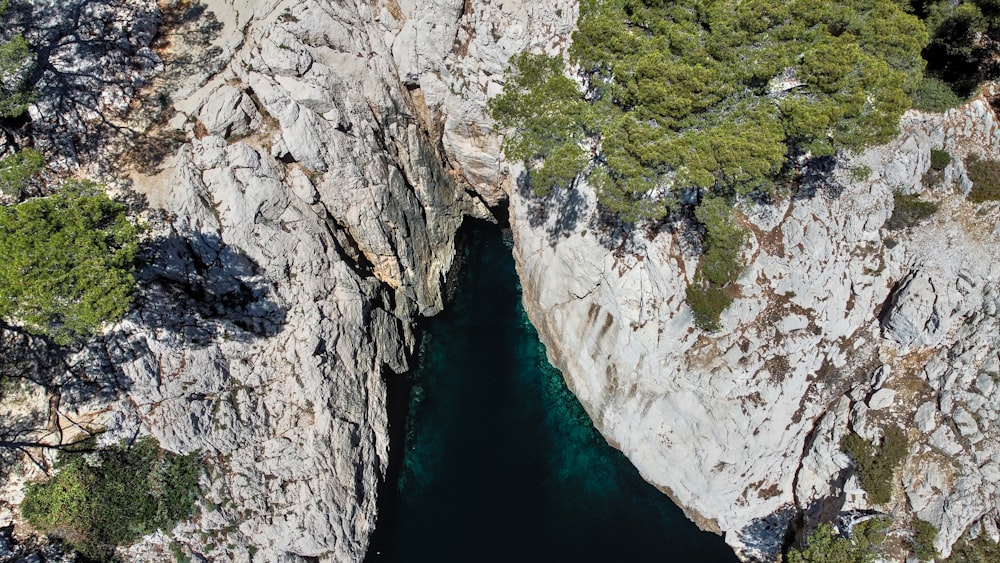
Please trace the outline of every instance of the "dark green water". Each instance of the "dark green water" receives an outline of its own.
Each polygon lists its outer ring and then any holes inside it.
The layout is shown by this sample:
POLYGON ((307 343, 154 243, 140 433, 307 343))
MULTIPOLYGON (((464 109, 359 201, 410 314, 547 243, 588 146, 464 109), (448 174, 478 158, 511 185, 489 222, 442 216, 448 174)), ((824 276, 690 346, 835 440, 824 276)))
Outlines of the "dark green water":
POLYGON ((397 486, 384 491, 378 527, 367 562, 665 562, 737 562, 719 536, 699 531, 669 499, 643 480, 622 454, 605 443, 555 369, 546 361, 544 349, 522 310, 520 289, 509 245, 495 226, 466 229, 456 295, 444 313, 426 323, 418 367, 410 376, 408 396, 396 401, 408 405, 405 423, 405 453, 392 472, 397 486))

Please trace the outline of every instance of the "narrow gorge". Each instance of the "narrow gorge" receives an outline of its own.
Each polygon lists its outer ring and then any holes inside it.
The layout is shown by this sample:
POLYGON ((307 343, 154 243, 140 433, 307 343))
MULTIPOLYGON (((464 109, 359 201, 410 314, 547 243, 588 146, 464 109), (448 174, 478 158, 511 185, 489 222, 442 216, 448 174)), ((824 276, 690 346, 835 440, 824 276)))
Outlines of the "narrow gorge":
MULTIPOLYGON (((688 224, 664 221, 631 230, 611 227, 586 181, 538 197, 523 183, 521 165, 506 161, 486 101, 501 93, 509 59, 521 51, 564 55, 580 9, 575 1, 378 0, 371 2, 312 0, 36 0, 27 9, 27 41, 49 46, 30 113, 31 138, 17 140, 47 152, 51 174, 88 176, 106 184, 145 225, 133 309, 121 320, 81 346, 67 350, 8 324, 0 326, 2 351, 32 371, 0 405, 5 421, 4 447, 0 486, 0 559, 17 560, 39 547, 19 512, 26 484, 50 474, 59 449, 93 433, 102 446, 150 435, 171 452, 199 452, 207 467, 197 516, 119 551, 127 561, 381 561, 368 549, 406 550, 405 540, 387 538, 379 493, 390 490, 399 420, 390 420, 392 386, 436 353, 418 327, 448 321, 450 282, 464 271, 503 281, 507 306, 519 300, 548 357, 605 441, 625 455, 603 451, 600 463, 623 465, 625 458, 702 530, 717 533, 743 561, 772 561, 818 522, 886 514, 897 538, 884 559, 903 562, 916 518, 937 528, 934 547, 944 557, 961 538, 1000 539, 1000 316, 1000 210, 996 202, 970 203, 970 161, 1000 158, 996 86, 988 85, 968 103, 943 113, 906 112, 893 142, 807 169, 794 195, 766 203, 741 201, 735 217, 751 233, 743 271, 716 333, 698 329, 684 296, 700 258, 688 224), (841 442, 850 433, 876 442, 890 424, 905 430, 908 448, 887 504, 871 503, 841 442), (455 245, 465 224, 509 215, 510 249, 477 238, 455 245), (901 195, 935 201, 938 210, 917 227, 887 228, 901 195), (455 252, 512 253, 517 272, 455 252), (947 151, 950 163, 932 171, 931 151, 947 151)), ((668 507, 645 505, 633 513, 678 530, 677 543, 699 534, 668 507)), ((676 547, 679 562, 731 556, 714 536, 704 544, 676 547)), ((587 434, 562 446, 566 456, 594 445, 597 434, 586 425, 554 432, 587 434)), ((537 418, 566 405, 566 390, 548 382, 558 401, 535 406, 537 418)), ((454 523, 487 530, 504 547, 503 521, 454 523)), ((520 479, 550 471, 505 457, 520 479)), ((541 361, 539 347, 526 347, 507 360, 541 361)), ((527 523, 549 524, 544 510, 525 507, 527 523)), ((421 472, 403 460, 402 477, 419 481, 421 472)), ((540 550, 557 547, 542 536, 530 544, 540 550)), ((569 511, 610 510, 585 503, 569 511)), ((475 370, 474 358, 462 357, 464 371, 475 370)), ((486 560, 455 553, 448 560, 486 560)), ((490 331, 488 322, 463 330, 490 331)))
POLYGON ((424 323, 418 363, 410 377, 405 433, 394 446, 400 466, 398 483, 392 474, 380 501, 378 525, 366 561, 371 563, 456 561, 539 562, 561 560, 602 562, 618 558, 634 562, 671 560, 727 563, 737 561, 720 536, 698 530, 665 496, 643 480, 626 458, 603 440, 563 381, 561 374, 547 362, 544 350, 521 305, 521 294, 511 254, 509 230, 477 222, 461 230, 454 296, 443 313, 424 323))

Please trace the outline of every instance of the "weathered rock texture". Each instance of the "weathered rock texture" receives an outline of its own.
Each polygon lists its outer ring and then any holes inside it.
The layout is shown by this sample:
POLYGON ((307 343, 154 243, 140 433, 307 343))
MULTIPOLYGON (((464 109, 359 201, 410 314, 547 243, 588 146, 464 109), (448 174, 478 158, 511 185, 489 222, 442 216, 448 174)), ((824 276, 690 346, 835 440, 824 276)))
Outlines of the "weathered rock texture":
MULTIPOLYGON (((32 111, 38 144, 59 157, 58 166, 100 173, 122 193, 138 194, 151 229, 134 312, 105 335, 67 358, 37 339, 5 333, 3 344, 28 353, 24 362, 44 376, 24 387, 22 404, 3 406, 16 438, 50 445, 71 442, 101 427, 107 441, 149 432, 174 451, 203 450, 211 466, 201 515, 130 550, 129 560, 162 560, 171 543, 213 560, 361 560, 375 522, 375 502, 388 454, 384 374, 405 370, 413 317, 440 311, 442 282, 452 262, 454 233, 465 216, 483 217, 509 194, 527 308, 556 362, 604 434, 704 527, 721 530, 744 557, 771 557, 780 546, 788 522, 804 511, 808 520, 866 505, 838 441, 849 428, 873 438, 887 420, 909 427, 913 445, 890 508, 902 527, 911 513, 938 524, 942 552, 967 529, 997 536, 996 485, 1000 478, 997 324, 996 205, 970 206, 958 194, 970 188, 961 162, 971 151, 998 156, 997 118, 983 100, 943 116, 907 115, 899 140, 805 178, 799 196, 775 206, 745 206, 741 218, 754 234, 737 298, 716 335, 695 331, 682 295, 697 261, 683 227, 624 236, 598 220, 593 194, 585 185, 538 201, 517 191, 483 107, 500 88, 508 57, 523 50, 563 51, 576 17, 576 3, 421 1, 222 0, 194 3, 110 0, 46 14, 74 16, 41 26, 34 37, 51 43, 41 97, 32 111), (894 189, 924 193, 942 206, 926 224, 904 232, 885 232, 894 189), (946 148, 955 158, 933 191, 920 187, 932 148, 946 148)), ((14 519, 22 482, 44 469, 52 451, 28 447, 38 464, 6 465, 0 519, 14 519)))
POLYGON ((686 253, 684 225, 627 235, 607 234, 596 213, 593 191, 585 184, 538 201, 521 190, 511 195, 511 218, 527 308, 556 364, 608 440, 622 449, 647 479, 667 492, 703 527, 725 532, 727 541, 745 558, 771 559, 778 551, 789 523, 804 511, 807 521, 868 505, 849 471, 850 459, 839 451, 840 437, 851 428, 867 438, 878 438, 883 424, 893 422, 907 429, 912 446, 891 507, 878 507, 897 516, 896 525, 905 529, 912 513, 940 527, 937 546, 944 554, 964 531, 980 525, 995 536, 1000 437, 994 423, 1000 403, 994 393, 998 362, 998 212, 996 204, 971 205, 962 196, 969 186, 960 162, 973 151, 994 159, 1000 146, 996 115, 985 98, 943 115, 906 114, 898 140, 805 176, 795 197, 774 205, 744 204, 738 218, 753 234, 746 256, 749 266, 733 289, 738 297, 722 317, 723 329, 713 335, 696 329, 683 295, 698 258, 686 253), (882 228, 893 210, 893 189, 923 193, 941 206, 927 222, 902 232, 882 228), (932 148, 946 150, 956 157, 940 185, 926 189, 921 184, 932 148))
POLYGON ((400 81, 369 4, 332 4, 308 1, 233 7, 215 42, 233 58, 220 72, 207 71, 184 85, 192 93, 174 104, 179 111, 167 124, 188 139, 156 175, 133 174, 134 186, 160 214, 141 293, 142 305, 106 339, 108 352, 128 385, 127 400, 115 410, 115 427, 125 430, 135 423, 175 451, 203 450, 213 459, 208 498, 200 518, 178 532, 187 549, 217 559, 244 559, 255 550, 264 561, 310 557, 341 561, 362 560, 376 516, 376 494, 388 461, 387 422, 383 371, 403 372, 412 342, 409 326, 415 314, 434 314, 442 307, 441 287, 453 257, 453 235, 466 215, 485 216, 485 207, 453 182, 405 87, 400 81))
MULTIPOLYGON (((169 3, 135 0, 108 11, 96 3, 57 25, 67 37, 102 37, 98 23, 112 30, 106 52, 94 60, 89 51, 66 47, 61 69, 84 68, 98 80, 81 85, 95 109, 66 125, 58 112, 65 89, 45 90, 33 110, 42 146, 59 155, 62 168, 85 167, 140 203, 150 228, 134 311, 103 336, 69 357, 23 336, 12 345, 54 358, 39 386, 26 385, 24 404, 11 412, 24 420, 19 436, 46 444, 65 444, 101 428, 104 442, 150 433, 171 451, 202 451, 208 460, 207 493, 199 516, 169 533, 155 535, 126 553, 127 560, 164 560, 171 546, 218 561, 362 560, 376 519, 376 496, 385 472, 389 447, 384 376, 404 371, 414 343, 410 325, 416 316, 440 312, 445 277, 452 264, 454 234, 466 216, 489 217, 487 206, 505 199, 498 144, 484 114, 485 99, 494 91, 510 54, 567 36, 575 18, 574 6, 466 5, 460 1, 411 3, 302 1, 169 3), (125 22, 147 13, 167 23, 156 38, 143 26, 133 46, 125 22), (133 72, 132 90, 122 88, 137 53, 150 59, 149 72, 133 72), (130 96, 141 87, 145 102, 129 110, 130 96), (121 129, 126 135, 106 134, 106 121, 121 129)), ((41 463, 5 480, 4 521, 15 517, 21 482, 42 472, 53 451, 32 448, 41 463)))

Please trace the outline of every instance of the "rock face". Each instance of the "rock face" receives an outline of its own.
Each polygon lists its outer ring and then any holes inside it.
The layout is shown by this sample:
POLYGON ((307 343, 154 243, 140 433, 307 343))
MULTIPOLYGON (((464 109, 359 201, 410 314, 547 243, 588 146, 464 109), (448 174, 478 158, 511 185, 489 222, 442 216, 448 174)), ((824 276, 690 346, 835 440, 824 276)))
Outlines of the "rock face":
MULTIPOLYGON (((88 81, 88 97, 111 101, 69 125, 53 118, 66 90, 44 91, 33 111, 40 137, 66 168, 84 167, 141 204, 150 229, 133 312, 84 349, 45 368, 44 385, 24 390, 25 405, 10 413, 25 421, 26 437, 49 444, 71 443, 83 429, 103 428, 105 443, 149 433, 172 451, 202 451, 208 461, 207 493, 199 516, 168 534, 156 534, 128 551, 126 560, 162 561, 172 548, 215 561, 361 561, 376 520, 376 500, 389 454, 385 378, 406 370, 414 318, 441 311, 444 279, 453 262, 454 235, 466 216, 489 218, 487 206, 504 200, 502 161, 483 109, 511 54, 569 34, 576 10, 568 1, 545 7, 465 5, 460 1, 415 3, 336 3, 317 0, 254 2, 163 3, 162 16, 155 3, 137 0, 108 9, 93 2, 54 24, 66 36, 102 39, 100 24, 109 29, 107 54, 99 59, 72 49, 59 57, 63 70, 84 69, 111 79, 106 89, 88 81), (140 54, 152 61, 126 91, 118 80, 140 54), (134 135, 112 136, 94 124, 111 115, 134 135), (127 36, 129 19, 167 23, 153 42, 155 28, 137 27, 127 36), (130 96, 142 87, 144 104, 128 114, 130 96)), ((25 476, 5 475, 3 523, 15 518, 23 480, 41 473, 25 464, 25 476)), ((12 332, 13 347, 60 353, 12 332)))
POLYGON ((723 329, 710 335, 695 328, 683 295, 698 258, 685 253, 685 225, 612 236, 599 223, 593 191, 586 184, 539 201, 520 190, 511 194, 511 215, 526 306, 554 361, 607 439, 621 448, 647 479, 669 493, 701 526, 726 533, 727 542, 744 558, 769 560, 776 555, 791 520, 804 512, 807 522, 854 508, 869 508, 850 472, 850 459, 838 450, 841 437, 851 429, 872 440, 887 422, 910 429, 910 456, 898 480, 893 505, 885 507, 905 529, 912 514, 930 521, 940 529, 936 544, 943 554, 971 526, 996 531, 997 450, 995 375, 997 369, 998 213, 995 203, 975 207, 960 197, 969 187, 960 164, 948 169, 945 182, 926 190, 921 184, 932 148, 948 150, 959 164, 972 151, 995 159, 1000 145, 997 117, 985 98, 943 115, 906 114, 898 140, 804 177, 798 196, 772 206, 744 204, 739 219, 753 234, 746 256, 749 265, 734 289, 738 297, 722 317, 723 329), (892 189, 925 194, 939 203, 939 210, 923 224, 895 233, 882 228, 893 209, 892 189))
MULTIPOLYGON (((203 451, 211 465, 201 516, 131 548, 127 560, 163 561, 171 546, 214 561, 358 561, 364 557, 389 449, 384 378, 407 369, 413 318, 441 310, 443 281, 452 263, 454 233, 466 216, 484 217, 508 196, 526 306, 552 356, 604 435, 705 528, 721 531, 743 557, 769 559, 780 549, 788 524, 804 512, 807 521, 868 505, 838 442, 849 429, 873 439, 887 421, 910 427, 911 450, 888 508, 902 527, 912 514, 937 524, 942 553, 964 532, 998 535, 995 495, 1000 478, 998 321, 997 206, 971 206, 959 196, 970 188, 963 157, 974 151, 996 158, 1000 148, 996 116, 983 98, 943 116, 907 114, 900 139, 807 177, 798 197, 773 206, 745 204, 739 217, 753 234, 737 298, 716 335, 696 331, 682 295, 697 259, 684 226, 625 235, 602 223, 587 185, 538 200, 518 190, 483 107, 499 91, 507 58, 523 49, 559 53, 565 48, 578 8, 569 0, 538 4, 387 0, 369 3, 305 0, 162 2, 109 0, 60 9, 36 1, 39 43, 47 42, 45 86, 33 111, 38 145, 59 156, 58 166, 100 173, 117 191, 139 195, 150 229, 134 312, 68 358, 17 332, 0 334, 4 348, 25 351, 44 385, 25 384, 21 405, 3 405, 0 414, 23 425, 20 437, 52 445, 74 441, 84 429, 103 427, 105 442, 148 432, 173 451, 203 451), (924 224, 903 232, 885 232, 895 190, 929 195, 942 208, 924 224), (921 186, 931 148, 944 148, 955 157, 930 193, 921 186)), ((4 476, 0 524, 15 518, 21 483, 40 471, 24 463, 4 476)))
POLYGON ((442 308, 441 288, 453 256, 453 236, 466 215, 486 216, 485 206, 454 183, 394 66, 370 6, 304 1, 233 7, 243 24, 221 13, 222 32, 215 41, 227 50, 232 32, 242 37, 226 67, 185 84, 191 95, 178 101, 167 126, 188 139, 156 175, 133 173, 134 187, 158 211, 148 267, 143 273, 142 305, 105 339, 108 354, 128 385, 127 399, 115 409, 113 427, 121 433, 148 432, 173 451, 203 450, 212 460, 210 490, 200 518, 177 532, 184 549, 215 559, 256 557, 274 561, 311 557, 339 561, 362 560, 376 517, 376 494, 385 472, 389 447, 383 373, 403 372, 413 341, 409 326, 416 314, 434 314, 442 308))

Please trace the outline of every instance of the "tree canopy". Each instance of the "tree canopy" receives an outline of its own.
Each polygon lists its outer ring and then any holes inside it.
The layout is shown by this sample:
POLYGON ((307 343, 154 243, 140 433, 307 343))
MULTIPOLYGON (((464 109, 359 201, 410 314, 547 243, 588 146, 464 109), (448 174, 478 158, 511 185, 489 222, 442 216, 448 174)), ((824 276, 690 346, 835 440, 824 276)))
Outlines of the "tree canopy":
POLYGON ((996 78, 1000 73, 996 58, 1000 37, 1000 0, 912 0, 903 3, 909 11, 924 19, 930 34, 930 42, 922 53, 927 62, 927 72, 931 79, 939 79, 947 83, 952 90, 962 97, 970 95, 981 81, 996 78))
POLYGON ((57 462, 58 473, 49 481, 27 485, 21 510, 24 516, 35 527, 62 539, 90 560, 114 561, 115 546, 130 544, 158 529, 169 530, 180 520, 188 518, 194 513, 196 500, 200 495, 199 478, 204 468, 197 454, 177 455, 161 449, 155 439, 143 438, 130 445, 121 444, 102 449, 88 456, 78 452, 64 451, 57 462))
POLYGON ((526 162, 530 183, 539 194, 584 175, 595 187, 602 205, 628 222, 664 216, 679 189, 693 188, 727 194, 765 189, 791 158, 802 154, 825 155, 887 141, 896 133, 899 116, 910 104, 908 93, 919 85, 924 64, 919 55, 928 38, 924 24, 892 0, 681 0, 583 0, 570 54, 578 80, 566 77, 561 58, 524 54, 514 58, 504 92, 490 103, 493 117, 510 130, 503 146, 508 157, 526 162))
POLYGON ((66 344, 81 336, 94 333, 103 323, 120 318, 130 306, 135 255, 137 250, 136 229, 126 218, 125 206, 111 200, 93 183, 82 181, 68 182, 58 193, 49 197, 30 199, 16 205, 0 206, 0 311, 0 317, 9 322, 22 323, 29 332, 50 335, 57 343, 66 344))
POLYGON ((821 523, 809 536, 805 545, 801 549, 791 548, 785 559, 790 563, 871 563, 877 559, 889 525, 888 521, 876 518, 854 525, 851 538, 842 537, 830 524, 821 523))
POLYGON ((32 177, 44 167, 44 157, 37 149, 27 148, 0 159, 0 195, 4 195, 19 198, 32 177))

